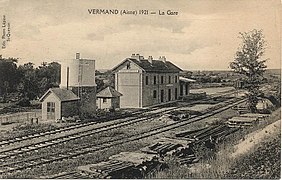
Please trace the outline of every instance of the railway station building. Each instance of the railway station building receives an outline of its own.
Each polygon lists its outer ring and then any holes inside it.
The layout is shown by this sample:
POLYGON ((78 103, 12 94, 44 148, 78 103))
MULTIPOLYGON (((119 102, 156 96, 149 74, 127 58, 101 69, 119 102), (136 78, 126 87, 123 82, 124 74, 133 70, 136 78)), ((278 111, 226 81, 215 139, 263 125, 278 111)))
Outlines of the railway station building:
POLYGON ((139 54, 132 54, 131 58, 127 58, 115 67, 112 70, 115 75, 115 89, 122 94, 124 95, 120 97, 120 104, 121 108, 141 108, 164 103, 170 102, 179 99, 180 91, 179 74, 182 70, 174 64, 169 61, 167 61, 165 56, 161 56, 157 61, 150 55, 147 60, 139 54))

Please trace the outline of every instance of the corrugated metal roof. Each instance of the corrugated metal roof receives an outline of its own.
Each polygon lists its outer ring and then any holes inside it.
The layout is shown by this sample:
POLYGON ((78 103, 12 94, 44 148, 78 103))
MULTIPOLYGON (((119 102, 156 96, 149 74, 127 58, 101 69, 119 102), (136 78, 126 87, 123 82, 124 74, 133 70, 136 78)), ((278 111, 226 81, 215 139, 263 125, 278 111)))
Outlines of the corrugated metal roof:
POLYGON ((97 94, 96 96, 100 98, 110 98, 119 97, 123 95, 111 87, 110 86, 102 90, 98 93, 97 94))
POLYGON ((54 93, 56 97, 57 96, 61 102, 70 101, 78 100, 81 99, 70 90, 58 88, 50 88, 40 99, 41 102, 45 100, 44 99, 51 93, 54 93))

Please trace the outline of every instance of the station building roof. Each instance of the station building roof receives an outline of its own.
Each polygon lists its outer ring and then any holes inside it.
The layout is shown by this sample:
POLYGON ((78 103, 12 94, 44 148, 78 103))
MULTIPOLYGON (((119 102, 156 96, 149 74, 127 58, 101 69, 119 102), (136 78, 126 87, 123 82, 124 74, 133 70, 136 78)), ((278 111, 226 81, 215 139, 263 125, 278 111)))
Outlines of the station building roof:
POLYGON ((115 72, 121 68, 119 67, 124 67, 122 66, 130 62, 131 62, 135 64, 143 70, 143 71, 148 72, 167 73, 177 73, 183 70, 177 66, 169 61, 165 60, 155 60, 141 59, 127 58, 111 70, 114 72, 115 72))

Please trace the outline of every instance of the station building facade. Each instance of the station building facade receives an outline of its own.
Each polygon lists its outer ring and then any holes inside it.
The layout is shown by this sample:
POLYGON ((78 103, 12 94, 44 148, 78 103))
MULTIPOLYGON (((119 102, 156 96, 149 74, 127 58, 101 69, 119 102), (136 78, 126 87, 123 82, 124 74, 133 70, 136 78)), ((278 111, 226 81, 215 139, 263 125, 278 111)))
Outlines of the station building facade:
POLYGON ((120 108, 141 108, 164 103, 177 100, 180 95, 180 91, 179 74, 182 69, 181 69, 169 61, 163 56, 158 59, 159 60, 154 60, 152 56, 149 56, 147 60, 142 56, 138 54, 132 54, 131 58, 127 58, 118 65, 112 70, 115 75, 115 89, 122 94, 124 95, 120 97, 120 108))

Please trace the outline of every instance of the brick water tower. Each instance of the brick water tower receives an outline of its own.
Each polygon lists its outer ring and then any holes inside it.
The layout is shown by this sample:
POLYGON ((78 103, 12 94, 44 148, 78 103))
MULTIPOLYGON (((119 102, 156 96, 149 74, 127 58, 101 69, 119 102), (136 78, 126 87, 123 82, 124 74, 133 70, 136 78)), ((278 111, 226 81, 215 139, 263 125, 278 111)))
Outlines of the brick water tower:
POLYGON ((95 60, 90 59, 86 59, 80 58, 80 53, 76 53, 76 55, 75 59, 67 60, 63 62, 62 61, 61 70, 61 83, 60 87, 68 89, 73 91, 80 99, 80 115, 85 116, 90 116, 94 114, 95 114, 96 108, 96 94, 95 71, 95 60))

